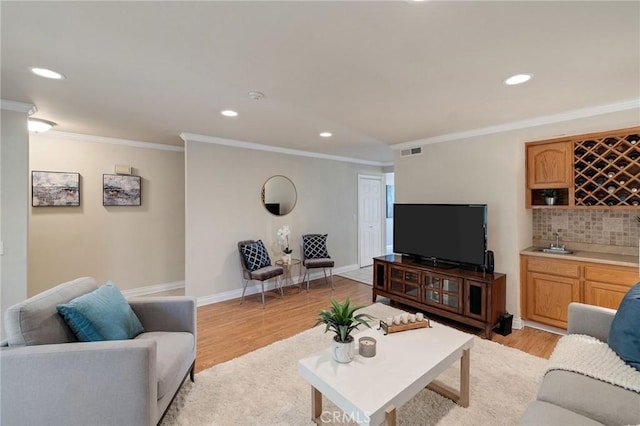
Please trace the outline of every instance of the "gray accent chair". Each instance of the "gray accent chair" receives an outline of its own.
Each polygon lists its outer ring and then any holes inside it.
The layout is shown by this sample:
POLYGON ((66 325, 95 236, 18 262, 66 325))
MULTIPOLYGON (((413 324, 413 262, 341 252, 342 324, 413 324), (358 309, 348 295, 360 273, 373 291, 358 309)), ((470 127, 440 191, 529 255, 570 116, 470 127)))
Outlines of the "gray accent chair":
POLYGON ((334 289, 334 284, 332 272, 336 262, 330 258, 306 258, 307 249, 304 237, 306 236, 313 237, 318 237, 324 234, 305 234, 303 237, 302 258, 303 257, 302 263, 305 268, 305 273, 303 277, 303 283, 306 277, 307 284, 306 287, 307 292, 309 291, 310 281, 310 270, 322 268, 324 275, 325 282, 329 285, 326 270, 329 269, 330 279, 330 286, 333 291, 334 289))
POLYGON ((146 331, 133 339, 112 341, 79 342, 56 309, 57 304, 66 303, 97 288, 96 280, 86 277, 61 284, 7 309, 4 322, 8 338, 0 347, 1 401, 0 423, 4 426, 17 425, 132 425, 149 426, 159 423, 187 376, 193 381, 196 350, 196 299, 191 297, 151 297, 135 298, 128 301, 146 331))
POLYGON ((246 240, 238 242, 238 250, 240 257, 240 261, 242 268, 244 283, 241 299, 241 304, 243 303, 246 289, 249 281, 260 281, 261 285, 262 305, 263 309, 265 306, 265 301, 264 282, 269 279, 276 278, 276 286, 280 291, 281 297, 284 297, 282 286, 278 281, 278 277, 283 275, 284 269, 280 266, 275 266, 271 265, 252 271, 248 267, 241 249, 241 246, 251 244, 257 242, 254 240, 246 240))
MULTIPOLYGON (((561 370, 553 370, 546 374, 539 388, 537 399, 529 404, 521 420, 522 426, 561 426, 578 425, 582 426, 601 425, 640 425, 640 394, 578 373, 561 370)), ((615 310, 578 303, 570 303, 568 310, 568 334, 582 334, 592 336, 603 342, 608 342, 609 330, 615 314, 615 310)))

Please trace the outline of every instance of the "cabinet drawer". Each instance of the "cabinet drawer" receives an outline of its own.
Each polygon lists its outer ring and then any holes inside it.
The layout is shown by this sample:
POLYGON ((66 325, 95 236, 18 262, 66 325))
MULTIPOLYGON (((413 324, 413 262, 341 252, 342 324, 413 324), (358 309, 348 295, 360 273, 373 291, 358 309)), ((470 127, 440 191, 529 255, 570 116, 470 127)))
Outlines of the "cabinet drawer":
POLYGON ((586 280, 621 285, 627 285, 631 286, 640 280, 638 269, 629 267, 615 266, 587 265, 584 270, 586 280))
POLYGON ((577 278, 580 276, 580 267, 578 263, 557 261, 553 260, 533 257, 529 257, 527 263, 527 270, 531 272, 538 272, 568 277, 577 278))

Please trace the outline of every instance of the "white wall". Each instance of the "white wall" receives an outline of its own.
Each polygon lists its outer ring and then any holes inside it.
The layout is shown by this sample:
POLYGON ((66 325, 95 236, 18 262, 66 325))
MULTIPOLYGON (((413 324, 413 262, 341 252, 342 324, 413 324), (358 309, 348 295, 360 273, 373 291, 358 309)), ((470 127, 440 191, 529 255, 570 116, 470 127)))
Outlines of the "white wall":
POLYGON ((395 154, 395 194, 397 203, 486 203, 488 207, 488 249, 495 251, 496 272, 507 273, 507 310, 520 319, 519 251, 531 245, 532 233, 532 215, 530 210, 525 209, 525 157, 524 142, 551 138, 566 134, 576 134, 630 127, 640 124, 640 111, 636 109, 547 125, 442 143, 423 146, 422 156, 400 158, 399 151, 395 154))
MULTIPOLYGON (((2 319, 6 308, 25 299, 27 294, 27 239, 28 225, 27 221, 28 197, 28 181, 29 139, 27 129, 27 113, 17 112, 2 109, 1 113, 0 152, 0 238, 4 247, 4 252, 0 258, 0 278, 2 319)), ((6 331, 2 326, 2 337, 6 331)))
POLYGON ((131 290, 151 286, 181 285, 184 280, 184 152, 132 146, 115 143, 97 143, 93 137, 51 133, 31 136, 30 170, 76 172, 81 174, 81 207, 29 207, 29 297, 62 282, 82 276, 93 276, 101 284, 111 279, 121 290, 131 290), (113 174, 115 164, 131 165, 134 174, 142 177, 141 206, 116 206, 106 207, 102 205, 102 174, 113 174))
POLYGON ((243 284, 237 242, 248 239, 262 239, 269 250, 273 262, 282 256, 277 246, 276 232, 283 224, 291 227, 290 245, 293 250, 293 258, 300 258, 301 235, 308 233, 328 233, 328 249, 338 268, 357 265, 357 173, 381 174, 381 167, 370 166, 330 160, 297 156, 217 145, 202 142, 186 141, 186 294, 205 298, 210 302, 239 296, 243 284), (270 214, 262 205, 260 193, 265 180, 274 175, 286 175, 296 186, 298 198, 294 209, 290 214, 278 217, 270 214))

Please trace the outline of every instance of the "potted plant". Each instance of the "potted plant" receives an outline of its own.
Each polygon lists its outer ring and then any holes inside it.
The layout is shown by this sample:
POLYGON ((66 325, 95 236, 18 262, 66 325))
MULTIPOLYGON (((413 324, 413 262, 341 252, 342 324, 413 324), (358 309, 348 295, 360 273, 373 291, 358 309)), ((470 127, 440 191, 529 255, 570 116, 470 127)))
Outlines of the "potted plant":
POLYGON ((325 332, 330 331, 335 333, 332 343, 332 353, 335 360, 341 363, 347 363, 353 360, 355 353, 354 338, 350 334, 362 324, 370 328, 368 321, 374 318, 366 313, 354 314, 365 306, 355 306, 351 305, 348 296, 343 304, 340 303, 334 299, 331 300, 331 306, 329 310, 323 310, 319 311, 316 325, 323 323, 326 324, 325 332))
POLYGON ((555 205, 557 198, 557 191, 554 189, 544 189, 541 194, 543 198, 544 196, 547 205, 555 205))
POLYGON ((284 263, 291 263, 291 256, 292 250, 289 246, 289 240, 288 238, 290 234, 290 229, 288 225, 284 225, 277 231, 277 235, 280 245, 282 249, 283 255, 282 259, 284 263))

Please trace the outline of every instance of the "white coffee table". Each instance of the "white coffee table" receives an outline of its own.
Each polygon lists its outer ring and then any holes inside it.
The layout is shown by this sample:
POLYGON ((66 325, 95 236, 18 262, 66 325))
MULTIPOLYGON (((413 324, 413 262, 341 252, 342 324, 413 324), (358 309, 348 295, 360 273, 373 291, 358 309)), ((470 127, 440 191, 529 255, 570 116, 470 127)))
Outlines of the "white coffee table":
POLYGON ((361 425, 379 425, 386 421, 388 425, 396 425, 396 408, 402 406, 424 388, 428 387, 464 407, 469 406, 469 388, 470 352, 474 336, 439 324, 432 324, 433 328, 425 328, 393 333, 386 335, 375 326, 356 335, 356 351, 358 346, 357 340, 364 336, 372 336, 377 340, 376 357, 368 358, 357 355, 351 363, 341 364, 332 359, 330 348, 298 362, 298 372, 311 386, 311 401, 312 419, 320 425, 329 413, 322 414, 322 394, 344 411, 344 419, 352 420, 361 425), (431 383, 457 360, 461 362, 460 389, 456 390, 439 383, 431 383))

